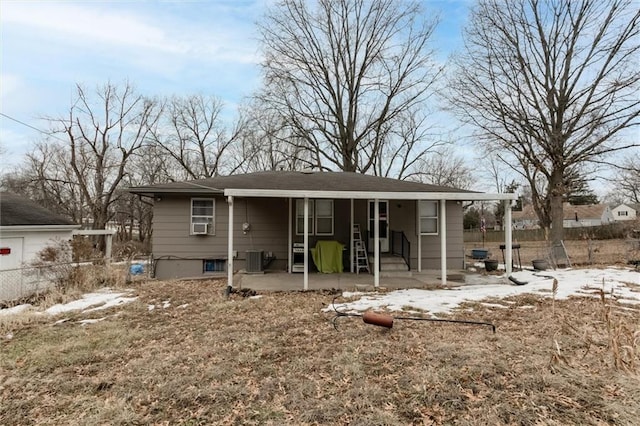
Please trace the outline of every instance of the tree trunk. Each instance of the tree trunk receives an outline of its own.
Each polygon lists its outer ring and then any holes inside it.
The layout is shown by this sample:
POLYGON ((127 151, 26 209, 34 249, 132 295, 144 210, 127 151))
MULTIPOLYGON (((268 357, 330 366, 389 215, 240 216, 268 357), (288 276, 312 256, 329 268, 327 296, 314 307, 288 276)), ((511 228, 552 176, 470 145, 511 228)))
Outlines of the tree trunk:
POLYGON ((551 222, 551 227, 550 238, 553 245, 560 243, 564 238, 563 215, 563 206, 564 186, 563 171, 560 169, 555 169, 551 175, 549 192, 550 200, 551 222))

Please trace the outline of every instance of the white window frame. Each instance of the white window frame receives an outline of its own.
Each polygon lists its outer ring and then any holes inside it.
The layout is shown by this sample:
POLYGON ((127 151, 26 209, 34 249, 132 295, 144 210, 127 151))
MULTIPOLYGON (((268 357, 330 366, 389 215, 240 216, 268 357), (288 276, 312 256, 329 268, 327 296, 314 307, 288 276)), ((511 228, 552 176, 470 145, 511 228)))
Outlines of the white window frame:
MULTIPOLYGON (((334 200, 330 199, 309 199, 309 231, 308 235, 326 236, 330 236, 334 235, 335 229, 335 207, 334 200), (317 202, 324 202, 326 201, 331 203, 331 215, 318 217, 317 212, 317 202), (318 232, 317 227, 318 219, 326 219, 330 217, 331 219, 331 229, 330 233, 318 232)), ((295 234, 298 236, 304 235, 304 228, 303 230, 304 222, 304 199, 296 199, 295 208, 295 234)))
POLYGON ((190 207, 190 235, 196 235, 193 232, 193 223, 205 223, 201 221, 194 221, 194 218, 203 218, 208 219, 207 223, 209 224, 207 232, 208 235, 215 235, 215 217, 216 213, 215 204, 215 198, 203 198, 195 197, 191 198, 190 207), (194 201, 210 201, 212 204, 212 215, 194 215, 194 201))
MULTIPOLYGON (((304 235, 304 199, 296 199, 295 207, 296 211, 295 218, 295 227, 296 235, 304 235), (300 220, 302 220, 301 226, 300 225, 300 220)), ((309 235, 314 235, 314 200, 309 199, 309 212, 308 210, 309 218, 309 235)))
POLYGON ((418 214, 417 221, 418 219, 417 227, 420 231, 420 235, 439 235, 439 201, 433 200, 418 200, 418 214), (435 226, 436 232, 427 232, 422 229, 421 224, 423 219, 431 219, 435 220, 435 226), (423 214, 423 203, 430 203, 435 204, 435 215, 429 215, 423 214))
POLYGON ((334 200, 330 199, 316 199, 315 202, 315 224, 314 228, 317 236, 330 236, 334 235, 334 200), (331 228, 330 232, 318 232, 318 219, 331 219, 331 228), (318 205, 325 202, 330 203, 330 215, 320 216, 318 210, 319 210, 318 205))

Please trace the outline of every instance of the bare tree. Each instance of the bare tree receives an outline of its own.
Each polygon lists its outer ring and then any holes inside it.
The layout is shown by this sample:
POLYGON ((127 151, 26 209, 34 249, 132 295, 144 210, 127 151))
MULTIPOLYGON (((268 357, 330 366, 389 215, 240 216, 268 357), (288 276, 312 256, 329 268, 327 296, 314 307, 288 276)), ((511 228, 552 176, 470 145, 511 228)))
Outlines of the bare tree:
POLYGON ((112 206, 117 199, 117 192, 127 172, 127 167, 133 154, 143 146, 151 128, 156 125, 159 115, 157 103, 135 93, 129 82, 120 87, 109 82, 90 95, 82 86, 77 85, 76 99, 70 110, 67 118, 49 119, 57 134, 64 134, 67 140, 65 150, 68 154, 68 162, 73 178, 73 183, 78 186, 82 198, 88 209, 93 229, 103 229, 114 213, 112 206))
POLYGON ((463 189, 471 189, 474 179, 475 171, 470 168, 463 157, 455 153, 451 145, 443 145, 427 155, 420 157, 414 169, 406 178, 409 179, 431 184, 435 185, 451 187, 463 189))
POLYGON ((5 174, 2 179, 2 186, 9 191, 22 195, 37 202, 44 207, 52 211, 68 217, 75 223, 83 223, 88 213, 83 197, 71 166, 69 153, 63 143, 54 139, 49 139, 35 143, 33 150, 25 155, 20 167, 13 171, 5 174))
POLYGON ((243 108, 242 115, 247 117, 246 124, 243 128, 239 138, 242 142, 231 147, 232 156, 245 159, 240 169, 244 172, 251 172, 267 170, 300 170, 311 167, 315 163, 306 150, 301 146, 305 143, 295 136, 292 130, 282 118, 280 114, 276 113, 263 104, 259 99, 254 99, 251 103, 243 108))
POLYGON ((222 117, 223 111, 223 102, 214 97, 206 97, 199 95, 182 97, 174 96, 166 102, 161 124, 152 132, 154 140, 176 164, 180 173, 177 179, 195 179, 211 177, 220 174, 230 174, 237 170, 243 163, 243 158, 226 155, 233 144, 237 142, 244 125, 242 117, 238 120, 229 132, 222 117))
POLYGON ((640 153, 636 153, 628 158, 619 166, 618 174, 615 180, 617 192, 621 195, 621 198, 630 202, 640 204, 640 153))
POLYGON ((543 227, 550 231, 554 244, 563 238, 562 203, 566 194, 569 172, 584 163, 603 161, 609 153, 639 145, 636 137, 624 138, 625 129, 638 125, 640 99, 637 95, 640 71, 637 65, 639 48, 638 39, 639 9, 629 0, 540 1, 536 0, 480 0, 472 12, 466 35, 465 50, 457 59, 457 71, 451 85, 452 101, 463 119, 478 128, 477 137, 501 158, 505 164, 524 177, 530 183, 533 205, 543 227))
POLYGON ((437 21, 426 19, 418 3, 393 0, 321 0, 312 3, 302 0, 285 0, 270 8, 260 28, 265 59, 263 65, 265 88, 260 98, 292 129, 292 135, 300 147, 306 149, 317 167, 366 172, 379 161, 381 151, 391 135, 389 131, 401 116, 420 108, 428 96, 440 69, 432 59, 428 45, 437 21))

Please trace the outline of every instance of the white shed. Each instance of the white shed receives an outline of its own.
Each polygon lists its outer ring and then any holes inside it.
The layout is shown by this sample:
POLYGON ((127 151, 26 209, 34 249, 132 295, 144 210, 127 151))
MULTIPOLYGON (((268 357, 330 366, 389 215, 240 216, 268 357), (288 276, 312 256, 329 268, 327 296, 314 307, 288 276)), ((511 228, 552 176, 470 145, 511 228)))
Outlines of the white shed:
POLYGON ((36 259, 39 252, 56 241, 65 240, 71 240, 73 231, 81 227, 61 216, 53 213, 34 202, 21 196, 6 192, 0 192, 0 301, 17 299, 39 290, 40 282, 31 274, 25 274, 24 266, 36 259))

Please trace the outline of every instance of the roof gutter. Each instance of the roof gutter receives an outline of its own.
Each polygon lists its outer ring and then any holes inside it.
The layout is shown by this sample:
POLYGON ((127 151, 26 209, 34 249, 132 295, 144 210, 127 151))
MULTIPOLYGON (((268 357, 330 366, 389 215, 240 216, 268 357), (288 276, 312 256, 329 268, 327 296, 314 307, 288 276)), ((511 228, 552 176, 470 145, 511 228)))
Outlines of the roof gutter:
POLYGON ((11 232, 13 231, 24 232, 55 231, 72 231, 81 228, 81 225, 11 225, 7 226, 0 226, 0 232, 11 232))
POLYGON ((329 191, 307 190, 282 190, 260 189, 235 189, 229 188, 224 190, 224 196, 251 197, 284 198, 316 198, 339 199, 379 199, 402 200, 412 199, 419 200, 442 200, 465 201, 480 201, 513 200, 517 200, 517 194, 513 193, 494 193, 454 192, 405 192, 351 191, 329 191))

